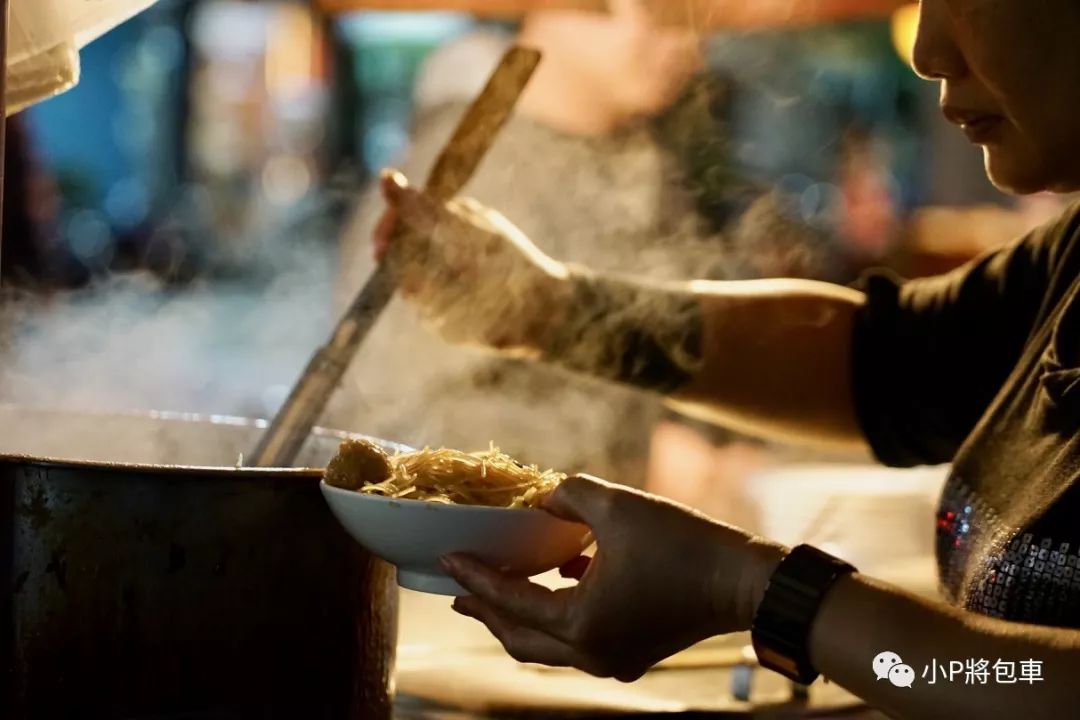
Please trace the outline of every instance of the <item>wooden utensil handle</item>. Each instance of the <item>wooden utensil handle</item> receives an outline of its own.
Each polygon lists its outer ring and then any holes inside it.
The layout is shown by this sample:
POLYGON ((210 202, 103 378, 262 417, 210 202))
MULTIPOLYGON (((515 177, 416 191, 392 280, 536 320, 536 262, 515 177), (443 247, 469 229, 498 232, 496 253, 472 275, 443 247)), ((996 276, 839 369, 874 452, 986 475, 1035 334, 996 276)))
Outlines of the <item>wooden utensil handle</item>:
MULTIPOLYGON (((252 455, 250 464, 259 467, 291 467, 360 346, 394 296, 396 285, 392 268, 395 244, 384 262, 373 273, 336 326, 329 342, 316 352, 252 455)), ((440 200, 448 200, 458 194, 468 182, 512 113, 519 98, 539 63, 540 52, 516 45, 506 53, 481 93, 464 115, 451 139, 438 157, 429 176, 425 191, 440 200)))
POLYGON ((449 200, 462 191, 512 114, 517 102, 532 76, 541 58, 540 51, 515 45, 504 55, 479 96, 464 114, 450 140, 436 160, 428 176, 425 191, 439 200, 449 200))

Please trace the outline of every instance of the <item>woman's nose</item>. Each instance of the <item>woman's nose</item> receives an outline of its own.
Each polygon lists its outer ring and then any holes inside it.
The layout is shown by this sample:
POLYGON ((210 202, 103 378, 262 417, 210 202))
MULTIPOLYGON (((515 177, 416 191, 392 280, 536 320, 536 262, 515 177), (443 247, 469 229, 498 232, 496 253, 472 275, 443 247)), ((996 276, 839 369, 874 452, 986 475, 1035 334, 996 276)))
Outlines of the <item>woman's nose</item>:
POLYGON ((912 60, 914 68, 918 74, 927 79, 936 80, 956 79, 967 72, 967 66, 961 51, 954 38, 954 29, 943 0, 921 0, 918 27, 912 60))

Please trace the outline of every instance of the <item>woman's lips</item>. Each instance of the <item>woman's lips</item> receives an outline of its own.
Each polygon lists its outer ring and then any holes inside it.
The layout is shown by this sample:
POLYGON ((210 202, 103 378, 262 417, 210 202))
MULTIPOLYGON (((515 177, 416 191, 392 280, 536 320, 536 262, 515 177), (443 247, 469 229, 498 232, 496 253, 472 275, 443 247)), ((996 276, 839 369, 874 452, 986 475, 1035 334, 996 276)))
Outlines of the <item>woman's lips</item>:
POLYGON ((948 107, 943 108, 946 117, 949 121, 960 126, 962 130, 971 142, 975 144, 989 144, 999 138, 1004 126, 1004 118, 998 115, 990 114, 985 114, 948 107))
POLYGON ((987 144, 992 142, 998 138, 1003 125, 1003 119, 999 116, 984 116, 965 123, 960 127, 967 136, 970 142, 977 144, 987 144))

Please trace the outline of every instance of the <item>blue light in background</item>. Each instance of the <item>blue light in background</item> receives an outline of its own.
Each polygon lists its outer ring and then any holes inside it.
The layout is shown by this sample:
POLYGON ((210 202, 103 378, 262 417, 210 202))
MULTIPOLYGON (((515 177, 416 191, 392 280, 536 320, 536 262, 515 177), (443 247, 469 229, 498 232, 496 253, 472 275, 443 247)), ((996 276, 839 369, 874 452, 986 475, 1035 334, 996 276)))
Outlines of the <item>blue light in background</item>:
POLYGON ((364 12, 344 16, 338 21, 345 36, 353 44, 382 43, 390 44, 403 42, 438 43, 443 41, 449 36, 463 32, 471 27, 475 21, 467 14, 448 12, 364 12))
POLYGON ((108 33, 85 48, 81 54, 81 81, 71 91, 26 110, 37 151, 47 165, 56 173, 75 172, 80 181, 91 183, 86 187, 94 196, 88 200, 96 204, 101 203, 108 189, 120 180, 130 176, 133 170, 130 156, 119 145, 115 130, 121 123, 124 110, 124 97, 113 72, 116 61, 138 36, 138 28, 131 22, 108 33))

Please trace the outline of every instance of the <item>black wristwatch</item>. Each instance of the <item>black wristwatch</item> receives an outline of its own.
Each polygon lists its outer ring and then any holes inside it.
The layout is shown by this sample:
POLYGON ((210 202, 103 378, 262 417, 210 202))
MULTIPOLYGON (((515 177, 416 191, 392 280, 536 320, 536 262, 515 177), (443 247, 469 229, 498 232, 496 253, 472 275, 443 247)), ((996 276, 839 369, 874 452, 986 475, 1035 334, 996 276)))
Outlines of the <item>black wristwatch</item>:
POLYGON ((752 624, 752 644, 761 665, 804 685, 809 685, 818 677, 818 673, 811 664, 808 645, 811 626, 826 595, 837 579, 856 570, 851 564, 808 545, 799 545, 790 551, 777 567, 771 577, 752 624))

